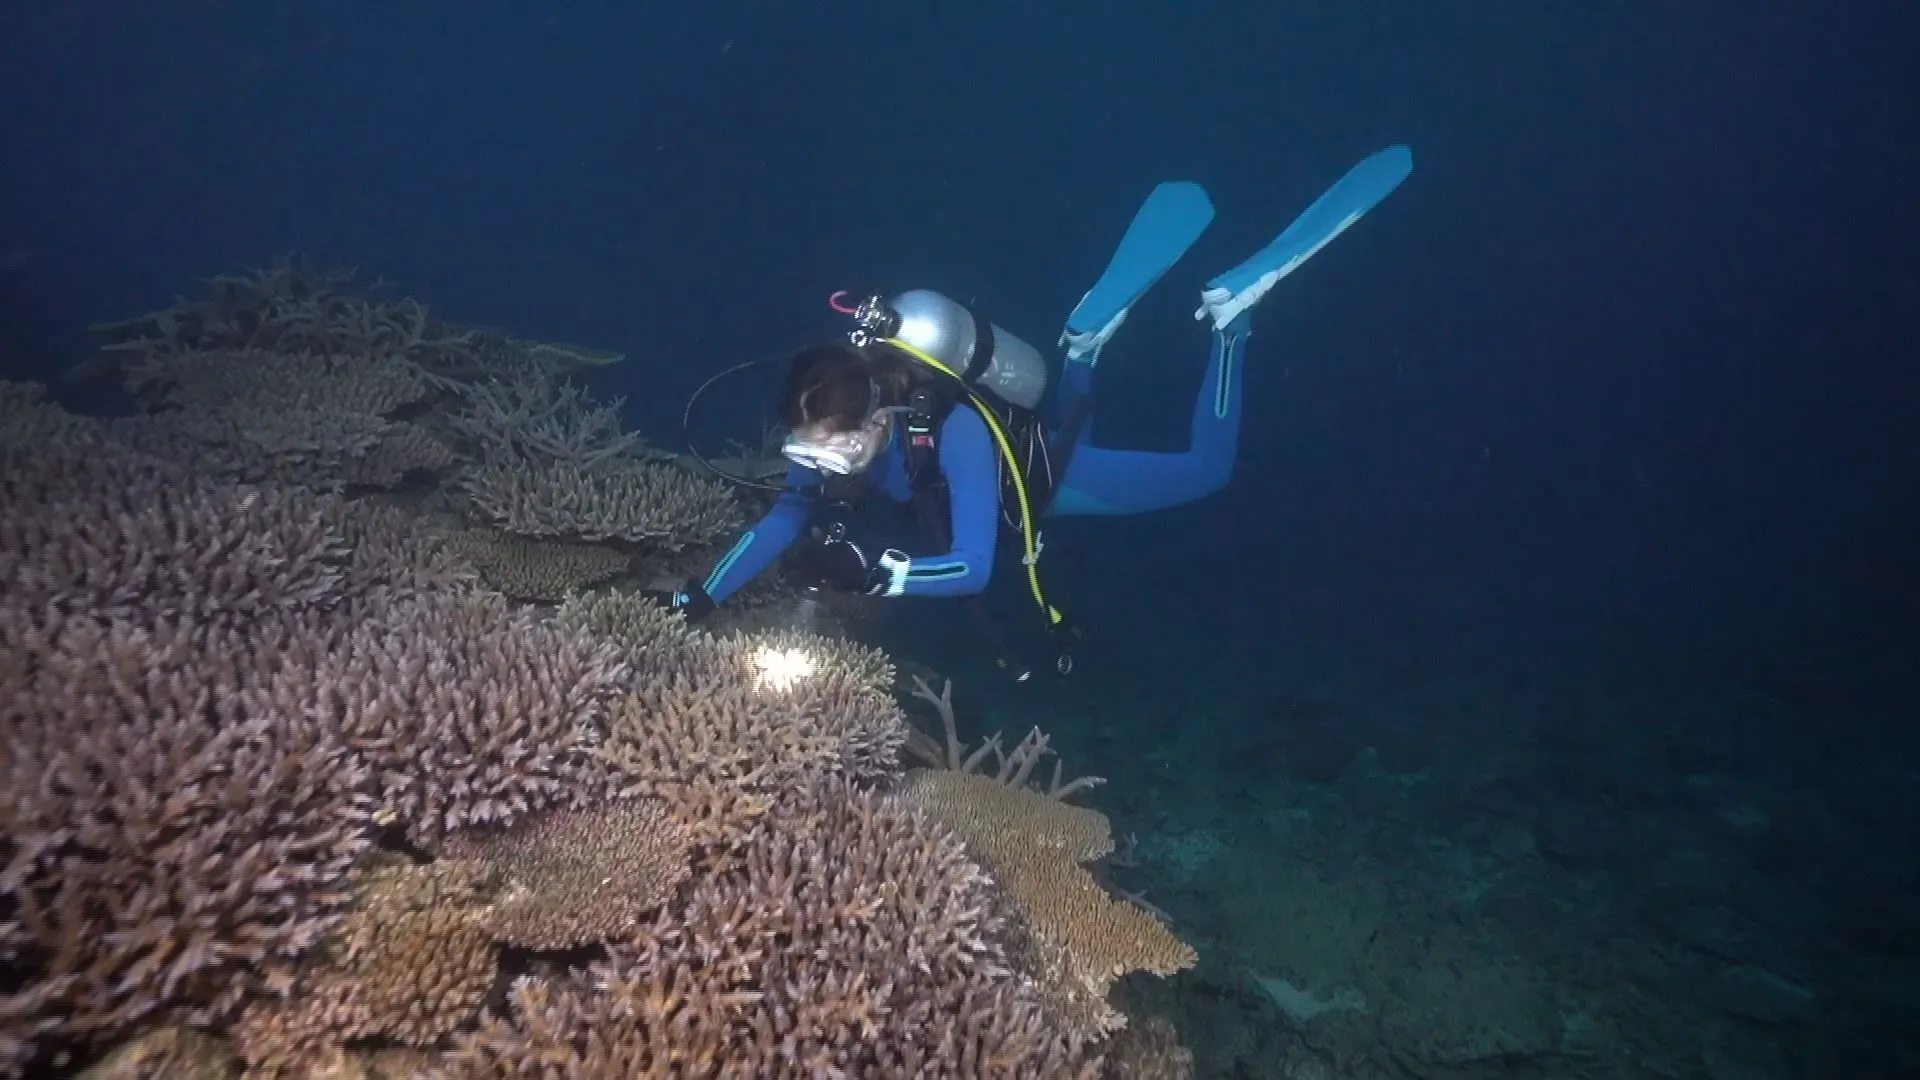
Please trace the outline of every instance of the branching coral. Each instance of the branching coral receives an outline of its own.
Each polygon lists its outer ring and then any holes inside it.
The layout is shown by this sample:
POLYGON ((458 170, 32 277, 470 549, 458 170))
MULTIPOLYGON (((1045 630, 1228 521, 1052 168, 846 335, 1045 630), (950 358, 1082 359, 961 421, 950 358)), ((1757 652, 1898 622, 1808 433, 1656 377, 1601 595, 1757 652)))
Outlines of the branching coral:
POLYGON ((142 626, 88 617, 57 618, 0 605, 0 833, 6 837, 8 860, 0 887, 20 926, 34 1025, 68 1037, 116 1034, 163 1005, 177 1005, 198 1021, 218 1019, 256 988, 282 989, 296 959, 333 925, 346 898, 342 886, 367 841, 348 813, 367 776, 348 747, 324 728, 301 721, 302 700, 285 696, 266 676, 280 659, 250 636, 175 617, 142 626))
POLYGON ((936 696, 925 681, 916 677, 916 695, 936 706, 947 734, 944 750, 921 743, 921 753, 944 757, 946 767, 911 771, 895 796, 955 830, 1016 901, 1030 938, 1018 955, 1021 964, 1043 984, 1059 1020, 1089 1038, 1099 1038, 1125 1025, 1125 1018, 1106 1001, 1113 979, 1134 970, 1169 975, 1197 963, 1196 954, 1147 911, 1109 896, 1082 864, 1105 857, 1115 850, 1109 821, 1097 811, 1067 804, 1063 798, 1098 781, 1093 777, 1062 784, 1057 768, 1048 792, 1031 784, 1028 776, 1049 745, 1037 728, 1011 752, 1000 752, 997 736, 968 755, 956 735, 950 683, 936 696), (975 771, 991 750, 999 755, 998 771, 992 777, 975 771))
MULTIPOLYGON (((494 352, 522 354, 501 335, 475 328, 454 328, 431 316, 426 306, 414 300, 379 301, 353 291, 351 271, 316 271, 292 260, 282 260, 241 275, 223 275, 209 280, 206 296, 126 320, 91 328, 105 343, 104 358, 164 356, 199 350, 252 350, 332 356, 353 355, 406 360, 432 376, 483 369, 494 352)), ((96 363, 89 368, 110 368, 112 363, 96 363)))
POLYGON ((667 807, 657 799, 612 799, 588 808, 552 810, 503 831, 470 830, 450 836, 443 853, 483 864, 502 882, 503 891, 485 919, 486 929, 497 939, 514 946, 550 950, 614 940, 630 933, 688 876, 691 834, 672 820, 667 807))
MULTIPOLYGON (((958 736, 950 681, 944 683, 937 695, 923 676, 915 674, 911 695, 932 705, 944 727, 944 743, 937 743, 916 728, 911 734, 907 744, 908 751, 929 766, 961 773, 973 773, 980 769, 989 753, 996 758, 996 770, 992 778, 1002 784, 1041 790, 1030 778, 1033 769, 1051 750, 1050 740, 1039 728, 1034 728, 1010 751, 1005 750, 999 733, 989 737, 977 748, 968 753, 958 736)), ((1104 778, 1087 776, 1068 781, 1062 779, 1060 762, 1056 759, 1051 783, 1044 792, 1049 798, 1060 800, 1105 783, 1104 778)))
POLYGON ((465 582, 382 513, 315 496, 190 482, 162 466, 103 444, 0 454, 0 707, 0 932, 0 953, 25 982, 0 1001, 0 1056, 20 1063, 40 1039, 107 1039, 169 1006, 198 1022, 217 1022, 249 995, 284 992, 301 955, 339 918, 355 858, 369 845, 364 822, 374 794, 364 752, 309 707, 317 696, 311 678, 352 642, 355 626, 385 618, 400 605, 463 595, 465 582))
POLYGON ((591 635, 631 654, 646 654, 683 645, 692 637, 687 622, 676 613, 635 593, 607 590, 576 594, 559 606, 555 619, 559 624, 591 635))
POLYGON ((487 584, 515 599, 560 600, 583 588, 619 574, 627 568, 631 559, 626 553, 606 546, 534 540, 488 529, 463 529, 448 538, 449 549, 476 567, 487 584))
POLYGON ((708 542, 740 525, 740 509, 723 485, 693 476, 674 466, 615 459, 590 467, 567 462, 553 462, 537 466, 487 465, 468 471, 460 482, 477 516, 511 532, 532 536, 597 541, 615 539, 667 550, 708 542))
POLYGON ((283 1001, 260 1001, 247 1010, 232 1031, 240 1053, 254 1066, 253 1076, 309 1075, 313 1067, 335 1058, 350 1040, 381 1037, 416 1046, 427 1046, 473 1019, 496 979, 496 950, 485 927, 490 884, 483 868, 470 863, 443 859, 430 865, 394 864, 372 869, 358 888, 353 909, 300 974, 295 990, 283 1001))
POLYGON ((449 417, 449 425, 477 449, 480 460, 491 465, 538 465, 554 461, 584 466, 632 455, 644 445, 638 433, 622 430, 620 415, 623 399, 596 405, 578 385, 526 373, 514 379, 491 379, 459 386, 463 408, 449 417))
POLYGON ((624 686, 628 671, 614 649, 511 610, 499 599, 481 595, 430 595, 356 628, 341 648, 321 659, 315 671, 290 671, 283 678, 310 687, 309 714, 339 732, 370 763, 376 799, 374 821, 400 826, 414 842, 432 850, 450 830, 477 825, 506 824, 529 812, 553 805, 584 805, 613 787, 612 773, 595 753, 606 737, 610 705, 624 686))
POLYGON ((69 413, 46 399, 44 387, 38 384, 0 380, 0 449, 44 447, 87 436, 94 429, 89 421, 69 413))
POLYGON ((391 511, 296 491, 192 481, 162 463, 106 443, 31 451, 0 451, 0 563, 0 585, 8 602, 37 610, 120 617, 168 612, 222 625, 282 612, 467 587, 473 576, 391 511))
POLYGON ((180 409, 227 410, 269 414, 310 413, 383 417, 424 398, 428 389, 419 372, 401 359, 353 353, 340 355, 254 350, 195 350, 151 356, 129 367, 125 383, 131 392, 166 406, 180 409))
POLYGON ((751 836, 739 863, 698 883, 690 895, 584 978, 521 982, 509 1011, 462 1040, 437 1076, 447 1080, 525 1075, 536 1070, 583 1078, 694 1076, 750 1078, 841 1076, 988 1077, 1093 1077, 1099 1057, 1084 1044, 1051 1030, 1039 1003, 1006 963, 992 886, 949 833, 886 799, 833 783, 794 792, 751 836))
POLYGON ((1020 961, 1047 989, 1058 1017, 1086 1037, 1098 1037, 1124 1025, 1125 1019, 1105 1001, 1113 979, 1134 970, 1169 975, 1195 964, 1197 955, 1147 912, 1109 896, 1081 863, 1104 856, 1112 850, 1110 829, 1104 815, 976 774, 939 770, 914 770, 896 797, 952 828, 967 841, 968 849, 1012 895, 1033 938, 1020 961))
POLYGON ((394 418, 394 413, 421 400, 429 390, 423 376, 409 362, 391 357, 247 351, 189 351, 154 354, 129 367, 128 387, 168 411, 115 424, 111 430, 135 447, 174 459, 218 478, 300 485, 327 490, 353 486, 392 487, 411 472, 439 470, 453 463, 452 450, 418 425, 394 418))
POLYGON ((185 484, 156 463, 102 447, 89 452, 0 452, 0 500, 8 509, 0 519, 0 578, 12 603, 113 617, 136 610, 173 612, 214 621, 329 603, 340 590, 349 549, 322 503, 256 489, 185 484))
POLYGON ((776 638, 686 636, 674 645, 635 655, 635 687, 618 708, 604 754, 626 776, 630 791, 669 798, 705 841, 727 841, 775 795, 820 775, 838 775, 869 781, 890 774, 905 734, 904 721, 887 690, 891 670, 875 651, 796 635, 776 638))

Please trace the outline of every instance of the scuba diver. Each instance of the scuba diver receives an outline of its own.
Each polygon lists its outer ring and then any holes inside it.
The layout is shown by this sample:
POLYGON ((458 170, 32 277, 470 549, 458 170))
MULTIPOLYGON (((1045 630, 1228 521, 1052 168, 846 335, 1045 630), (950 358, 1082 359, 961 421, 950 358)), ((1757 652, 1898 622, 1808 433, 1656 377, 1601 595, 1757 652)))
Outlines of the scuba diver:
POLYGON ((1153 453, 1098 447, 1089 442, 1092 379, 1102 351, 1135 303, 1195 241, 1214 215, 1206 193, 1191 183, 1162 183, 1143 204, 1103 275, 1070 315, 1060 339, 1066 353, 1050 426, 1038 411, 1049 383, 1047 364, 1031 345, 940 293, 922 289, 848 304, 839 292, 829 302, 854 323, 846 339, 803 348, 789 360, 778 416, 789 433, 781 450, 790 467, 773 508, 726 552, 706 577, 687 582, 664 599, 676 610, 699 620, 782 557, 804 587, 888 597, 959 598, 972 610, 1003 665, 1023 681, 1032 673, 993 625, 982 602, 1002 540, 1017 548, 1028 590, 1052 636, 1055 670, 1070 672, 1077 630, 1044 589, 1039 571, 1044 517, 1136 514, 1190 503, 1224 487, 1233 469, 1241 421, 1243 365, 1252 309, 1272 287, 1388 195, 1411 171, 1411 151, 1396 145, 1356 165, 1267 247, 1207 284, 1194 318, 1211 323, 1211 346, 1185 452, 1153 453), (817 525, 822 509, 849 505, 874 492, 911 508, 924 555, 877 547, 850 535, 843 520, 817 525))

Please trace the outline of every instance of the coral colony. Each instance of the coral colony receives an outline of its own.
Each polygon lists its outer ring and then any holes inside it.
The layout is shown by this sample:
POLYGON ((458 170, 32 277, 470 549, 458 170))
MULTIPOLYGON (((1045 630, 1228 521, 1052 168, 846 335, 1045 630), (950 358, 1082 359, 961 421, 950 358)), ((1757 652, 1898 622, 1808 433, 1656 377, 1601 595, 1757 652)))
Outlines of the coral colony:
POLYGON ((107 421, 67 414, 31 384, 0 387, 0 1074, 223 1077, 1184 1077, 1191 1060, 1163 1021, 1125 1016, 1108 991, 1127 972, 1175 973, 1196 959, 1156 918, 1101 888, 1088 867, 1115 849, 1106 817, 1065 800, 1094 781, 1030 781, 1046 738, 963 747, 947 696, 920 686, 946 723, 945 743, 909 728, 885 655, 834 637, 767 628, 793 591, 772 574, 711 629, 691 630, 637 588, 700 563, 754 508, 621 427, 617 404, 598 404, 567 380, 568 370, 603 358, 439 321, 417 302, 371 299, 344 280, 287 264, 214 282, 208 296, 111 327, 91 374, 118 377, 142 410, 107 421))

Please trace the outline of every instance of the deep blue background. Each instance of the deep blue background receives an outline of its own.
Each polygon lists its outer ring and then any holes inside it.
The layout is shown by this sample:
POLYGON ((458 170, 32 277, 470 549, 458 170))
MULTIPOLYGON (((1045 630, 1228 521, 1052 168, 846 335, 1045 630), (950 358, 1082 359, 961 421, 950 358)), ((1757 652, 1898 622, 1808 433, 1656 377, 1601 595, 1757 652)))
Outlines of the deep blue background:
MULTIPOLYGON (((190 280, 292 252, 396 280, 452 318, 629 351, 633 358, 607 387, 630 396, 636 422, 669 435, 686 392, 708 372, 831 330, 821 299, 836 287, 925 284, 973 299, 1037 343, 1047 343, 1151 183, 1179 177, 1204 182, 1220 210, 1213 231, 1138 313, 1102 370, 1105 438, 1177 446, 1205 340, 1187 319, 1198 284, 1263 242, 1354 160, 1391 141, 1416 147, 1414 180, 1262 308, 1241 469, 1229 495, 1161 518, 1062 529, 1061 572, 1120 652, 1139 647, 1140 611, 1165 635, 1214 634, 1254 656, 1262 634, 1347 635, 1358 647, 1446 664, 1528 666, 1601 656, 1784 682, 1861 720, 1887 716, 1914 634, 1920 224, 1915 5, 1847 5, 1844 17, 1768 0, 1592 4, 1520 2, 988 2, 671 5, 635 2, 13 3, 1 10, 0 330, 14 371, 52 378, 79 354, 84 323, 162 304, 190 280), (1128 593, 1091 588, 1114 573, 1138 584, 1128 593)), ((766 383, 734 385, 744 435, 766 383)))

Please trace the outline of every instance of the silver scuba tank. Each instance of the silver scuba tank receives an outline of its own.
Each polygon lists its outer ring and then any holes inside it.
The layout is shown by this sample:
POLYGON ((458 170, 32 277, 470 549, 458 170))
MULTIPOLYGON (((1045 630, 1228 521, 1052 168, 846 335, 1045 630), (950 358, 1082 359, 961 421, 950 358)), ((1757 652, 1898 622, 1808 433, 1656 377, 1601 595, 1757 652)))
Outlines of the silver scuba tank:
MULTIPOLYGON (((935 358, 955 373, 965 375, 981 347, 976 330, 979 323, 966 307, 939 293, 918 288, 896 296, 888 303, 898 321, 894 336, 935 358)), ((1029 409, 1037 407, 1047 387, 1047 364, 1037 350, 1021 339, 997 325, 987 324, 992 334, 991 355, 984 369, 975 373, 969 381, 1008 402, 1029 409)))

